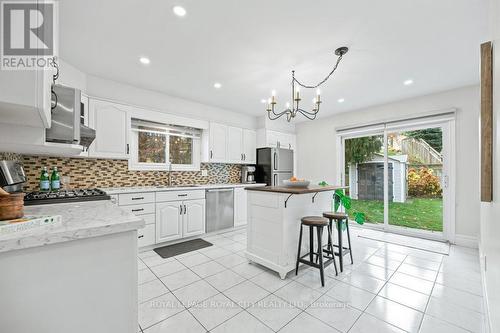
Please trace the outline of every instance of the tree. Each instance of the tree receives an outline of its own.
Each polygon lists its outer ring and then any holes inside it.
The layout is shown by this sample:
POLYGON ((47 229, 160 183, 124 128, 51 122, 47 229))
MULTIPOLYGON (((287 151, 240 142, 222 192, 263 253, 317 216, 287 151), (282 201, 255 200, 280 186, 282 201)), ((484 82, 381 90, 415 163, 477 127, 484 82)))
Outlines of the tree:
POLYGON ((364 137, 349 139, 345 140, 345 158, 346 166, 350 163, 362 163, 368 161, 372 159, 374 154, 380 152, 383 144, 381 136, 368 136, 364 137))
POLYGON ((405 132, 404 135, 414 138, 418 139, 422 139, 425 141, 433 148, 438 152, 442 152, 442 132, 441 128, 430 128, 428 129, 418 130, 405 132))

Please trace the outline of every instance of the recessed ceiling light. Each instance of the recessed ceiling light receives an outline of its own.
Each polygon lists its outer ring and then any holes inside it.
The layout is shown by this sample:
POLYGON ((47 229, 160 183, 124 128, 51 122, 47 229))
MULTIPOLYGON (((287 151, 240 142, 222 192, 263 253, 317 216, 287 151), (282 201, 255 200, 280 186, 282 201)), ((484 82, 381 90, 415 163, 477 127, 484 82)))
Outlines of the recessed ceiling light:
POLYGON ((343 98, 341 98, 337 100, 339 104, 340 103, 342 103, 346 100, 343 98))
POLYGON ((172 8, 174 14, 180 17, 184 17, 185 16, 187 12, 185 8, 181 6, 174 6, 173 9, 172 8))
POLYGON ((139 60, 142 64, 146 65, 150 64, 150 59, 146 57, 140 57, 139 60))
POLYGON ((213 84, 214 88, 219 89, 222 87, 221 83, 217 82, 213 84))
POLYGON ((404 81, 403 84, 407 86, 410 85, 411 85, 415 82, 411 79, 408 79, 404 81))

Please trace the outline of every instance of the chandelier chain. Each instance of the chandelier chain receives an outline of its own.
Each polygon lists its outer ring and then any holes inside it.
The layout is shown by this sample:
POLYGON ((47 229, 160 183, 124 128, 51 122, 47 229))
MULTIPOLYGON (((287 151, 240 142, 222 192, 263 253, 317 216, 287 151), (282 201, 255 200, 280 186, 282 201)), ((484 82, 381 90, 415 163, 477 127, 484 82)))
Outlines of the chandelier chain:
POLYGON ((299 80, 294 77, 293 76, 293 81, 294 81, 299 85, 304 88, 310 89, 314 89, 319 87, 329 79, 331 75, 335 72, 339 64, 342 59, 343 55, 339 55, 339 56, 335 65, 329 74, 321 81, 318 84, 314 85, 307 85, 300 82, 299 80))

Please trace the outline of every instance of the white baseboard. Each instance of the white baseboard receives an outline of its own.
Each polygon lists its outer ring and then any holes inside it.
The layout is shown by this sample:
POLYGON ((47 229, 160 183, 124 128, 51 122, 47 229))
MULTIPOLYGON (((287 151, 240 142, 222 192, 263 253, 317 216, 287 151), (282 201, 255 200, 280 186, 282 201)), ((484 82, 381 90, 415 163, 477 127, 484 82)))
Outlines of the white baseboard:
POLYGON ((485 268, 484 253, 483 253, 481 244, 479 242, 479 255, 480 263, 481 275, 483 294, 483 307, 485 312, 484 321, 484 333, 490 333, 491 331, 491 324, 489 307, 488 302, 488 295, 485 272, 485 268))
POLYGON ((457 234, 455 236, 455 240, 454 244, 460 246, 472 248, 478 248, 478 241, 477 237, 465 235, 457 234))

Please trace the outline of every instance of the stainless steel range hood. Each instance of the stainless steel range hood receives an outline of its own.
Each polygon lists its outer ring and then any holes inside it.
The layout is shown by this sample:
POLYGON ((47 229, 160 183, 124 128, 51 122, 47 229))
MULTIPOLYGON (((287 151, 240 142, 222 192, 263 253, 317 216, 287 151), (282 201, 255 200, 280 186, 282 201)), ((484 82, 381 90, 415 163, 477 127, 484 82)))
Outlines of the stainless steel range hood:
POLYGON ((81 97, 81 91, 77 89, 56 84, 53 88, 55 94, 52 95, 52 104, 57 103, 57 106, 52 111, 52 116, 51 127, 46 130, 46 141, 51 142, 71 144, 76 144, 88 148, 95 138, 95 130, 81 123, 81 114, 82 110, 81 97))

